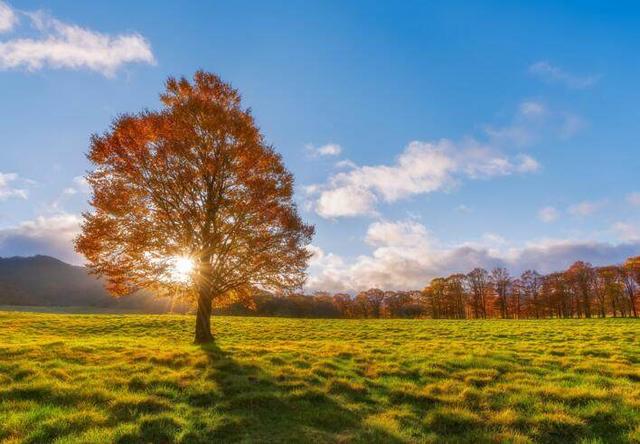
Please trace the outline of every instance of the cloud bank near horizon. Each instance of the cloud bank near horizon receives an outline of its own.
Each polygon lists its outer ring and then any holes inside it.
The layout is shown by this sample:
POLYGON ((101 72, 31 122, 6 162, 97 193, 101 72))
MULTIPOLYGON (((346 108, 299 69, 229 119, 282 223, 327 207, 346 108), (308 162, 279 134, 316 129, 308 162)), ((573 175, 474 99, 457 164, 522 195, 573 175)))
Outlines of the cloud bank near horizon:
MULTIPOLYGON (((545 239, 519 244, 512 243, 498 235, 487 233, 478 241, 452 245, 447 245, 436 239, 426 226, 412 219, 391 221, 379 220, 369 224, 363 241, 372 249, 370 253, 351 258, 341 257, 314 245, 308 246, 312 254, 306 291, 353 292, 375 287, 392 290, 403 289, 422 289, 432 278, 457 273, 467 273, 477 266, 489 269, 499 266, 508 268, 511 273, 518 274, 528 269, 534 269, 542 273, 546 273, 563 270, 579 259, 597 266, 618 263, 640 253, 640 236, 623 236, 622 232, 617 243, 578 239, 571 240, 545 239)), ((79 233, 81 218, 74 214, 61 213, 48 216, 43 216, 23 222, 15 226, 0 229, 0 257, 46 255, 52 256, 74 265, 83 265, 84 259, 73 250, 73 239, 79 233)))
POLYGON ((425 226, 413 220, 377 221, 370 224, 364 240, 372 249, 370 254, 359 256, 352 260, 327 252, 316 246, 309 247, 313 254, 310 268, 311 274, 306 287, 308 291, 354 292, 375 287, 385 289, 422 289, 431 279, 457 273, 466 273, 477 267, 491 269, 498 266, 507 268, 512 274, 519 274, 528 269, 533 269, 545 274, 566 269, 575 261, 582 260, 597 266, 619 263, 630 257, 640 253, 640 237, 630 238, 617 243, 588 240, 543 239, 519 245, 513 244, 498 235, 488 233, 478 242, 471 242, 455 245, 445 245, 433 236, 425 226))
POLYGON ((73 250, 73 240, 79 232, 81 219, 76 215, 65 213, 61 213, 50 216, 40 216, 32 220, 23 221, 18 225, 0 229, 0 257, 48 255, 75 265, 81 265, 85 260, 73 250))

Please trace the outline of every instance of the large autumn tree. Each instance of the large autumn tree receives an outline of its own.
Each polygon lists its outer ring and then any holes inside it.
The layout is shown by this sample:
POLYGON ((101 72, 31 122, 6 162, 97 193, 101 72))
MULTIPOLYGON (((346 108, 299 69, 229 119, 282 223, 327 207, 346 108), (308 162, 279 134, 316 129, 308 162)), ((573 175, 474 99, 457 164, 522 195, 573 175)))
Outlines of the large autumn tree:
POLYGON ((212 304, 257 289, 279 291, 297 288, 303 284, 310 252, 306 249, 315 229, 302 221, 293 202, 293 177, 283 164, 281 156, 266 144, 249 111, 242 107, 239 92, 213 74, 198 71, 192 80, 169 78, 161 98, 163 106, 159 111, 146 111, 117 118, 105 134, 93 136, 88 157, 94 167, 86 178, 92 189, 92 212, 85 213, 81 233, 76 242, 76 249, 86 257, 93 272, 106 278, 109 290, 116 295, 124 295, 140 289, 180 293, 193 298, 197 306, 195 342, 205 343, 213 340, 210 325, 212 304), (175 278, 177 264, 185 260, 194 262, 193 275, 187 280, 175 278))

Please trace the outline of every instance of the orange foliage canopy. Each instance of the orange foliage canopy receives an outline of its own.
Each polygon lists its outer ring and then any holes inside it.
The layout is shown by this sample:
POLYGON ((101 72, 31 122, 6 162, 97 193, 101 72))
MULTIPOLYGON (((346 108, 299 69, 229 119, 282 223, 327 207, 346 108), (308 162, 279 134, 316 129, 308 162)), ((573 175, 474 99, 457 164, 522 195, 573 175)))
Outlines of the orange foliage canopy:
POLYGON ((192 80, 169 78, 161 98, 164 105, 160 110, 118 117, 106 134, 93 136, 88 157, 95 167, 87 179, 93 190, 91 202, 94 210, 85 214, 81 234, 76 240, 76 249, 86 257, 93 272, 105 277, 112 294, 123 295, 142 288, 173 291, 177 284, 171 280, 172 262, 178 255, 192 257, 196 266, 195 279, 185 285, 187 294, 197 295, 207 303, 254 288, 274 290, 292 289, 302 285, 310 253, 306 248, 315 230, 301 221, 293 200, 293 177, 283 164, 281 156, 265 143, 249 111, 242 108, 239 93, 214 74, 198 71, 192 80))

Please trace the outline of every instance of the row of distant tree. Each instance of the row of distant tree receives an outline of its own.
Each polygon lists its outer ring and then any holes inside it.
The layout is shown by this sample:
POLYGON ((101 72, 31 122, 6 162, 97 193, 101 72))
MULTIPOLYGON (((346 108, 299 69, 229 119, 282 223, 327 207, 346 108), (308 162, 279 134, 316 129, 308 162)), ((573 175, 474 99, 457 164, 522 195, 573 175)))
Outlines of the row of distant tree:
POLYGON ((598 267, 585 262, 576 262, 565 271, 543 275, 533 270, 526 271, 519 276, 511 276, 506 268, 499 267, 489 271, 479 267, 466 274, 457 274, 433 279, 422 291, 385 291, 375 288, 361 292, 354 296, 344 293, 332 294, 319 292, 313 295, 298 294, 283 296, 261 293, 254 296, 250 305, 238 303, 216 310, 221 314, 334 318, 430 318, 439 319, 504 318, 509 319, 540 318, 638 317, 640 286, 640 256, 627 259, 624 264, 598 267))

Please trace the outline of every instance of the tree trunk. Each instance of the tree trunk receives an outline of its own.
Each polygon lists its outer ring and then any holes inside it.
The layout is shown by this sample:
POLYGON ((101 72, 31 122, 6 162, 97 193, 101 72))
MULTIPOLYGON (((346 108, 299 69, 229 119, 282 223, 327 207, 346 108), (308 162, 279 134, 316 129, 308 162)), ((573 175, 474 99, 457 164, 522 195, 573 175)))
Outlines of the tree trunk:
POLYGON ((209 289, 207 285, 202 285, 199 291, 198 303, 197 307, 196 320, 195 338, 194 342, 197 344, 204 344, 213 342, 214 338, 211 332, 211 325, 212 299, 209 289))
POLYGON ((584 300, 584 304, 585 314, 586 318, 591 318, 591 307, 590 305, 589 296, 588 294, 585 290, 583 298, 584 300))

